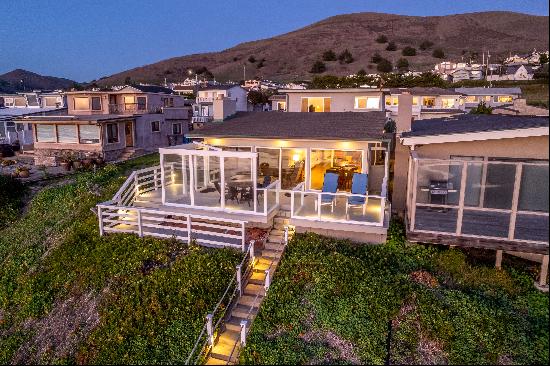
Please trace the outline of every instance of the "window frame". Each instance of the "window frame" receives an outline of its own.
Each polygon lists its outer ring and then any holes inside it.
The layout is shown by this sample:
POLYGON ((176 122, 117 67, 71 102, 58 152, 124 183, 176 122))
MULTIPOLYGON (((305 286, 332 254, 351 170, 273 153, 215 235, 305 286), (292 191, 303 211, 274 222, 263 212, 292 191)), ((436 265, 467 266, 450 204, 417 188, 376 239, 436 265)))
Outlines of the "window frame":
POLYGON ((92 144, 97 144, 101 142, 101 136, 100 127, 96 125, 77 125, 78 129, 78 143, 81 144, 87 144, 85 145, 92 144), (97 139, 87 139, 90 140, 98 140, 96 141, 91 142, 85 141, 82 137, 82 127, 88 127, 88 126, 92 127, 96 127, 97 131, 97 139))
POLYGON ((154 133, 160 133, 161 131, 161 129, 160 120, 155 120, 150 122, 151 128, 151 132, 154 133), (157 125, 158 127, 158 129, 155 129, 154 126, 157 125))
POLYGON ((181 135, 183 134, 183 130, 182 127, 183 127, 181 122, 176 122, 172 123, 172 134, 175 135, 181 135), (175 132, 175 129, 174 129, 176 126, 179 127, 179 132, 175 132))
POLYGON ((91 96, 90 99, 90 110, 93 111, 102 111, 102 100, 101 96, 91 96), (94 99, 99 99, 99 109, 95 109, 94 106, 94 99))
POLYGON ((113 144, 120 143, 118 123, 106 123, 105 126, 106 140, 107 144, 113 144), (112 126, 115 126, 116 136, 111 136, 110 137, 110 132, 112 132, 112 126))
POLYGON ((69 144, 79 144, 78 129, 76 124, 71 125, 69 124, 66 125, 64 124, 56 124, 55 127, 56 136, 57 140, 56 142, 58 143, 69 144), (75 137, 74 141, 62 141, 60 137, 60 127, 67 127, 69 126, 73 127, 75 135, 73 136, 75 137))
POLYGON ((78 111, 90 111, 91 106, 90 102, 91 103, 90 97, 86 96, 86 97, 79 96, 75 96, 74 98, 73 96, 73 110, 78 111), (88 107, 85 109, 77 109, 76 106, 76 100, 78 99, 87 99, 87 101, 88 107))
POLYGON ((313 113, 317 113, 330 112, 331 108, 331 97, 301 97, 301 111, 303 110, 304 102, 304 100, 307 100, 306 108, 307 110, 302 112, 313 113), (320 111, 316 111, 310 112, 309 110, 310 102, 309 104, 309 99, 321 99, 322 101, 322 110, 320 111), (328 112, 326 109, 327 103, 327 99, 328 101, 328 112))
POLYGON ((380 99, 382 99, 378 96, 355 96, 354 109, 363 110, 379 110, 380 108, 380 99), (369 99, 376 99, 378 100, 377 107, 375 108, 369 108, 369 99), (361 100, 364 99, 365 101, 365 107, 360 107, 359 104, 359 100, 361 100))
POLYGON ((56 125, 54 124, 36 124, 35 131, 35 141, 38 143, 57 143, 57 132, 56 125), (53 138, 50 140, 44 141, 46 140, 39 140, 39 129, 47 126, 52 128, 53 132, 53 138))

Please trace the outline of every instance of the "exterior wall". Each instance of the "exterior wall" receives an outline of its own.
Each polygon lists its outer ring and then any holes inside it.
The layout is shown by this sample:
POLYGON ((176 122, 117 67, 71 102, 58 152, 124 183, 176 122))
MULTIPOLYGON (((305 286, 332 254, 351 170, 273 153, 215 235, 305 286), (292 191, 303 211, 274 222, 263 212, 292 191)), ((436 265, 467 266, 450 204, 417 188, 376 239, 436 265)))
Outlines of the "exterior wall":
POLYGON ((549 140, 548 136, 533 137, 480 141, 450 143, 446 143, 417 146, 416 149, 420 158, 428 158, 449 159, 450 155, 471 156, 476 156, 500 158, 516 158, 549 159, 549 140))
POLYGON ((115 92, 98 92, 80 93, 67 93, 67 99, 68 115, 111 114, 138 114, 161 111, 164 106, 164 99, 169 98, 173 100, 173 107, 185 107, 185 98, 182 96, 169 94, 151 93, 115 92), (75 97, 90 97, 101 97, 101 110, 74 110, 74 101, 75 97), (146 97, 146 105, 145 110, 132 109, 127 111, 124 107, 124 103, 125 97, 132 97, 136 98, 139 97, 146 97), (112 107, 113 101, 116 106, 112 107))
POLYGON ((325 91, 310 91, 306 90, 298 92, 293 92, 287 93, 287 112, 301 112, 301 101, 303 97, 331 97, 331 112, 345 112, 349 111, 360 112, 366 112, 373 111, 373 109, 355 109, 355 97, 367 96, 376 97, 380 97, 380 102, 379 111, 384 110, 384 102, 383 93, 377 90, 375 91, 366 89, 363 91, 338 92, 329 90, 325 91))
POLYGON ((219 98, 213 101, 213 114, 214 120, 223 120, 227 117, 232 115, 236 113, 237 109, 236 104, 236 100, 228 98, 219 99, 219 98))
MULTIPOLYGON (((417 105, 412 105, 413 116, 417 119, 442 118, 456 114, 456 112, 442 113, 431 113, 430 111, 434 109, 464 110, 465 110, 464 99, 459 95, 443 95, 439 96, 427 95, 414 95, 413 97, 418 99, 417 105), (435 97, 435 103, 434 107, 427 107, 422 105, 423 99, 425 97, 435 97), (452 107, 448 108, 443 106, 443 99, 454 99, 454 103, 452 107)), ((396 116, 398 112, 398 105, 386 105, 385 106, 386 111, 390 111, 390 116, 396 116)), ((386 95, 385 98, 398 98, 400 94, 393 94, 391 95, 386 95)))
MULTIPOLYGON (((232 99, 236 101, 236 111, 248 111, 247 91, 243 88, 239 86, 236 86, 229 89, 218 89, 200 90, 197 97, 196 101, 198 104, 203 103, 213 103, 214 99, 218 98, 222 96, 232 99)), ((204 114, 198 114, 202 116, 204 114)))

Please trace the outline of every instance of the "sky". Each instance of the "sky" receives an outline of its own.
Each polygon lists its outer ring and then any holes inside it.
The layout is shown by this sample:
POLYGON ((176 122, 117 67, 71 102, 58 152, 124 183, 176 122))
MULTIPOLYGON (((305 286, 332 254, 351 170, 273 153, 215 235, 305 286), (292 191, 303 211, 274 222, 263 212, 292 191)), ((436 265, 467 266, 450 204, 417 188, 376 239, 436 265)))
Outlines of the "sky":
POLYGON ((371 0, 210 0, 203 1, 170 0, 3 0, 0 9, 0 75, 18 67, 45 75, 64 77, 81 82, 96 79, 135 67, 174 57, 229 48, 242 42, 271 37, 297 29, 334 15, 368 11, 421 16, 438 15, 497 10, 515 11, 537 15, 549 15, 549 5, 547 0, 454 1, 444 0, 393 0, 389 1, 371 0))

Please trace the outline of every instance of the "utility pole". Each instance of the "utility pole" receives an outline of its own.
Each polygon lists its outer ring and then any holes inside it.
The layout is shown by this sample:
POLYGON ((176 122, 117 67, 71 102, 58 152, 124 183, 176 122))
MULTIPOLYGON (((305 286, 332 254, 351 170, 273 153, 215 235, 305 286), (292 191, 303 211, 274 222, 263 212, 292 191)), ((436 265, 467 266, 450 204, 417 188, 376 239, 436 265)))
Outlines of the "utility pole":
POLYGON ((243 64, 243 82, 246 82, 246 64, 243 64))

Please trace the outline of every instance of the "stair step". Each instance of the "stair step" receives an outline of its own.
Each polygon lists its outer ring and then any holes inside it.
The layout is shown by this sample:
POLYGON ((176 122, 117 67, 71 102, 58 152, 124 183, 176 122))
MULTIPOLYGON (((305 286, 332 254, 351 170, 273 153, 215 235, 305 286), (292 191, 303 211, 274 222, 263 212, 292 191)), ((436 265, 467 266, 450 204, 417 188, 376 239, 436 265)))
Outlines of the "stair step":
MULTIPOLYGON (((211 358, 215 359, 220 360, 222 365, 228 364, 228 362, 232 362, 235 363, 238 361, 236 355, 237 353, 238 355, 238 349, 241 348, 237 345, 234 350, 233 347, 223 348, 222 350, 227 352, 227 355, 223 353, 219 353, 217 350, 215 353, 214 349, 219 348, 217 345, 213 347, 211 354, 211 358), (230 358, 229 354, 232 352, 233 350, 233 357, 230 358)), ((219 363, 213 363, 216 364, 221 364, 219 363)))
POLYGON ((274 219, 274 223, 276 224, 280 224, 284 226, 285 225, 289 225, 290 221, 290 219, 286 217, 275 217, 274 219))
POLYGON ((261 285, 265 284, 265 272, 252 272, 249 278, 248 279, 248 283, 261 285))
POLYGON ((260 304, 263 297, 262 296, 258 296, 257 300, 255 296, 246 295, 242 295, 239 299, 237 303, 239 305, 249 307, 254 304, 254 307, 259 307, 260 304))
MULTIPOLYGON (((283 251, 284 247, 284 244, 280 243, 275 243, 267 242, 264 246, 264 250, 271 251, 283 251)), ((263 251, 262 252, 263 254, 263 251)))
POLYGON ((282 255, 282 250, 269 250, 265 249, 261 251, 261 257, 264 258, 274 260, 278 260, 282 255))
POLYGON ((232 318, 234 316, 236 317, 248 319, 252 316, 256 315, 259 309, 258 307, 252 307, 239 304, 237 304, 233 309, 231 314, 232 318))
POLYGON ((220 343, 234 345, 236 342, 240 342, 240 331, 238 332, 227 329, 225 331, 221 333, 217 340, 217 343, 220 343))
POLYGON ((255 296, 259 293, 261 296, 265 296, 265 290, 263 285, 250 283, 245 286, 244 290, 244 294, 246 295, 255 296))
POLYGON ((290 211, 283 210, 279 210, 278 214, 277 214, 276 218, 290 218, 290 211))
POLYGON ((239 332, 241 331, 241 327, 240 322, 243 320, 247 320, 244 318, 236 317, 232 316, 229 320, 225 322, 225 326, 227 330, 233 331, 235 332, 239 332))
POLYGON ((267 240, 267 244, 268 243, 282 244, 283 242, 283 238, 281 237, 276 236, 272 236, 270 235, 267 240))
POLYGON ((282 230, 272 229, 269 234, 269 236, 275 235, 278 236, 284 236, 284 230, 282 230))
POLYGON ((230 365, 233 364, 227 361, 214 357, 211 355, 205 363, 205 365, 230 365))
POLYGON ((274 260, 264 259, 266 258, 260 258, 253 268, 254 272, 263 272, 271 267, 275 267, 278 261, 274 260))

